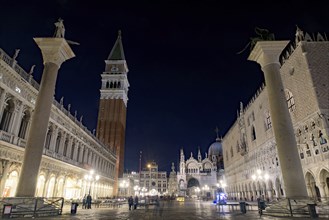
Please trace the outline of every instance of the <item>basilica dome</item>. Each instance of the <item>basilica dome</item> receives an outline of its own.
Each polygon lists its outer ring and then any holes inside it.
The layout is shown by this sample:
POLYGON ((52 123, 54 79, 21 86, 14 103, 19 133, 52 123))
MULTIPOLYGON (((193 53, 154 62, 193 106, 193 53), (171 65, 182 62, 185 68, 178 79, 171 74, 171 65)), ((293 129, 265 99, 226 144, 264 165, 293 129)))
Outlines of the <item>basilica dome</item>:
POLYGON ((218 156, 221 155, 222 155, 222 147, 221 140, 220 138, 216 138, 216 141, 210 145, 208 152, 208 154, 209 156, 214 155, 218 156))

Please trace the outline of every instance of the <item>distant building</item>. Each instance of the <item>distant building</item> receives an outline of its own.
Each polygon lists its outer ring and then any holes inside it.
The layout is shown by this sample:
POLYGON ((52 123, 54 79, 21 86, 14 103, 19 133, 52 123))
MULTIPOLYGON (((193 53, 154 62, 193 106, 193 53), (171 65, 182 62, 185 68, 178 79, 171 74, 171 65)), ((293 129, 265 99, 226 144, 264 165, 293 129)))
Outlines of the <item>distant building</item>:
MULTIPOLYGON (((298 28, 296 35, 296 41, 291 43, 281 55, 280 59, 281 65, 280 69, 288 106, 293 124, 297 145, 306 183, 308 195, 314 198, 329 197, 329 147, 328 143, 329 125, 329 41, 323 35, 319 34, 311 36, 306 32, 305 36, 298 28)), ((222 142, 224 155, 225 175, 228 187, 226 189, 230 197, 253 199, 260 197, 271 199, 285 197, 285 191, 276 146, 276 142, 273 131, 266 86, 259 89, 246 107, 241 104, 236 120, 224 137, 222 142)))
POLYGON ((140 176, 140 187, 146 189, 148 195, 162 195, 167 194, 168 181, 167 180, 167 172, 165 171, 159 171, 158 169, 158 165, 153 161, 147 165, 147 169, 141 171, 140 176))
POLYGON ((223 171, 224 168, 223 163, 222 150, 221 139, 217 136, 216 141, 210 145, 208 152, 203 158, 199 148, 198 153, 195 159, 192 152, 190 156, 186 161, 183 149, 180 150, 180 158, 179 171, 177 174, 178 191, 178 195, 187 196, 194 196, 211 198, 215 198, 216 194, 220 189, 219 182, 220 180, 224 180, 223 171))
POLYGON ((138 194, 139 180, 139 173, 133 172, 128 172, 130 173, 125 173, 124 172, 123 177, 118 179, 118 196, 121 197, 126 197, 133 196, 138 194))

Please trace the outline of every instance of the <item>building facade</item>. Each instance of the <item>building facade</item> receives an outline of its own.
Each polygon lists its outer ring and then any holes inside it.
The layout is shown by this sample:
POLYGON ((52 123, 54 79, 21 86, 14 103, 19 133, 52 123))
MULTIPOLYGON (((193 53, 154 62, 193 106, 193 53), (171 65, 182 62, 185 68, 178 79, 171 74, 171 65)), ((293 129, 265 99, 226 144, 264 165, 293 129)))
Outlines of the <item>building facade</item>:
POLYGON ((147 163, 147 168, 142 170, 140 173, 136 172, 124 173, 122 178, 119 178, 119 182, 118 195, 121 197, 126 197, 135 195, 144 196, 148 195, 149 196, 160 196, 168 194, 168 186, 167 171, 158 171, 158 165, 154 161, 148 164, 147 163))
MULTIPOLYGON (((327 55, 329 51, 329 42, 320 34, 315 35, 316 39, 298 29, 295 42, 291 42, 281 55, 280 59, 281 65, 280 71, 285 91, 287 103, 295 132, 295 137, 309 196, 314 198, 329 197, 329 147, 328 143, 329 125, 329 64, 327 55)), ((284 197, 285 191, 273 132, 267 91, 264 85, 257 92, 248 105, 244 107, 242 102, 235 122, 223 138, 223 147, 225 170, 225 176, 228 186, 226 190, 231 198, 254 199, 261 197, 269 199, 284 197)))
POLYGON ((162 195, 167 194, 168 181, 167 178, 167 172, 165 171, 160 171, 159 172, 157 163, 153 161, 147 165, 147 169, 141 171, 140 176, 140 188, 142 189, 144 188, 146 193, 151 196, 156 195, 162 195))
POLYGON ((215 198, 216 193, 219 189, 218 182, 223 179, 223 173, 224 165, 223 167, 222 147, 221 140, 217 135, 216 141, 209 146, 208 153, 207 152, 203 158, 199 148, 198 153, 196 158, 194 158, 192 151, 189 158, 186 161, 183 149, 180 150, 180 159, 179 170, 177 174, 178 191, 178 195, 183 196, 194 196, 211 198, 215 198))
MULTIPOLYGON (((78 119, 76 111, 73 116, 70 111, 70 104, 65 109, 62 97, 59 103, 55 99, 52 105, 48 129, 44 146, 44 150, 39 173, 35 196, 42 197, 63 197, 66 199, 78 199, 89 193, 94 197, 114 196, 113 195, 117 177, 117 152, 114 148, 110 148, 101 141, 82 124, 82 116, 78 119)), ((1 162, 0 171, 0 192, 2 197, 11 197, 15 195, 16 188, 21 170, 26 140, 29 133, 31 119, 39 88, 39 84, 32 77, 34 66, 28 73, 18 65, 17 60, 19 49, 12 58, 0 48, 0 158, 1 162)))

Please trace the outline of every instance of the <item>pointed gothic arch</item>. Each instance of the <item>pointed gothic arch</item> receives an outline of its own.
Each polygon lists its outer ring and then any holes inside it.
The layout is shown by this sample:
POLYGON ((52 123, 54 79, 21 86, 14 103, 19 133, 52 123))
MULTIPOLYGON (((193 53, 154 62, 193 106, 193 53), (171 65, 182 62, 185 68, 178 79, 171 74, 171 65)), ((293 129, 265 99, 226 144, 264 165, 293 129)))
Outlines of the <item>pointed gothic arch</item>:
POLYGON ((13 100, 10 98, 4 103, 5 107, 4 107, 0 123, 0 130, 3 130, 7 132, 9 131, 9 127, 11 123, 13 114, 15 109, 15 105, 13 100))
POLYGON ((50 149, 50 144, 53 132, 53 130, 52 126, 49 126, 48 129, 46 136, 45 145, 43 146, 47 149, 50 149))
POLYGON ((19 137, 23 139, 25 139, 26 135, 26 133, 28 126, 29 123, 31 118, 31 114, 29 110, 25 110, 23 113, 23 117, 22 117, 20 126, 18 134, 18 138, 19 137))

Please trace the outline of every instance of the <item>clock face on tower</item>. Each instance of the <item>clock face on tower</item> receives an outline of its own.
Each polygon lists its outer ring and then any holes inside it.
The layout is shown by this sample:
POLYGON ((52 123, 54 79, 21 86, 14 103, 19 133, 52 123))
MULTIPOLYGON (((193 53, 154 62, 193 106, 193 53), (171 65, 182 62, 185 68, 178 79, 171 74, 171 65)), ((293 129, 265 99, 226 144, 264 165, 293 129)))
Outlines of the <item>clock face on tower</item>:
POLYGON ((119 70, 120 69, 116 66, 114 65, 111 67, 111 71, 115 72, 119 70))

